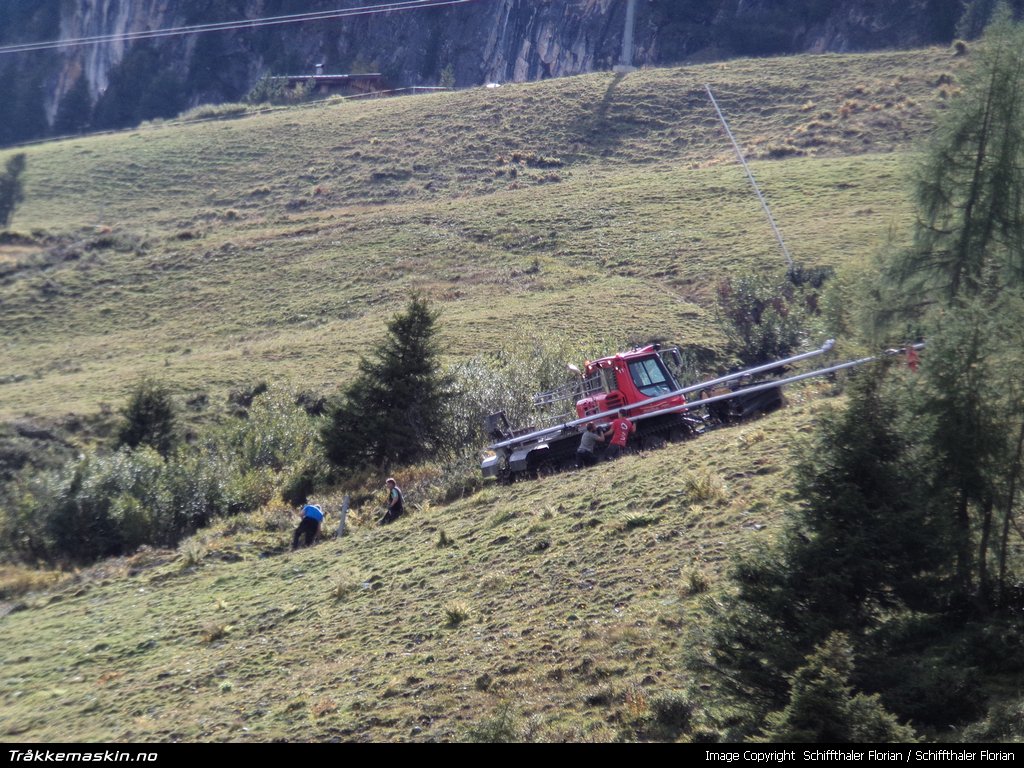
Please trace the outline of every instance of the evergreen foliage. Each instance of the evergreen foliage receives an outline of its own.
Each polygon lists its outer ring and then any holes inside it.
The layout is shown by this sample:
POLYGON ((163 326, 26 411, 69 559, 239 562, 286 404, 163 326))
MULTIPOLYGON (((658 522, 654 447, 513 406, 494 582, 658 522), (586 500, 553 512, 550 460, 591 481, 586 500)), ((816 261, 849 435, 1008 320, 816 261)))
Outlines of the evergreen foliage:
POLYGON ((447 426, 444 416, 449 396, 447 382, 440 369, 437 333, 438 312, 430 308, 425 298, 413 297, 404 313, 395 316, 388 325, 387 335, 375 354, 360 361, 358 374, 331 407, 321 435, 326 457, 335 466, 347 471, 368 465, 385 469, 395 463, 413 463, 446 446, 447 426))
POLYGON ((134 389, 122 414, 125 420, 118 437, 118 444, 132 448, 142 445, 147 445, 163 456, 167 456, 173 448, 177 440, 175 408, 171 394, 168 388, 150 379, 143 379, 134 389))
POLYGON ((876 743, 911 742, 915 740, 913 728, 899 724, 895 717, 885 711, 877 695, 855 694, 849 680, 854 668, 852 648, 847 637, 840 633, 834 633, 807 658, 807 663, 795 672, 789 703, 785 708, 768 716, 763 740, 771 742, 798 743, 876 743))
POLYGON ((945 514, 956 528, 955 602, 980 609, 1007 590, 1007 546, 1021 477, 1020 438, 1024 433, 1018 370, 1024 362, 1020 340, 1024 334, 1024 66, 1024 27, 1015 24, 1002 4, 977 51, 977 68, 965 81, 965 93, 952 104, 939 127, 917 177, 918 216, 913 246, 893 255, 877 296, 879 326, 892 332, 913 327, 923 330, 930 343, 915 411, 921 418, 923 450, 927 455, 926 502, 945 514), (994 584, 990 569, 994 562, 999 570, 994 584))
POLYGON ((757 718, 782 705, 789 690, 789 676, 812 650, 836 630, 860 635, 874 627, 885 612, 911 607, 920 611, 934 607, 950 556, 946 520, 919 506, 913 446, 901 432, 901 406, 892 388, 886 388, 884 371, 867 372, 852 384, 848 409, 826 416, 795 467, 798 503, 794 506, 780 544, 738 561, 733 573, 738 592, 727 600, 713 630, 712 657, 716 668, 730 671, 721 680, 726 690, 749 705, 757 718))
POLYGON ((965 0, 964 9, 956 27, 956 35, 961 38, 972 39, 977 37, 983 32, 990 21, 999 0, 965 0))
POLYGON ((752 724, 764 723, 768 739, 881 740, 906 737, 875 700, 851 695, 849 648, 868 661, 853 682, 864 691, 880 691, 889 709, 924 726, 946 727, 985 709, 974 690, 972 664, 990 665, 992 654, 974 647, 997 612, 1013 605, 1017 577, 1008 539, 1016 534, 1024 451, 1024 417, 1019 380, 1024 332, 1024 29, 1013 24, 1003 9, 979 46, 978 66, 962 98, 948 110, 917 176, 918 215, 913 246, 888 258, 872 299, 878 328, 903 341, 911 329, 921 329, 929 342, 918 373, 893 365, 859 375, 850 392, 846 412, 825 419, 795 467, 797 499, 780 543, 740 562, 735 569, 736 593, 725 602, 714 628, 711 657, 724 689, 745 705, 752 724), (935 639, 952 630, 963 637, 944 646, 935 639), (860 717, 867 731, 843 730, 860 717), (845 633, 847 642, 828 638, 836 631, 845 633))
POLYGON ((26 166, 26 157, 24 153, 19 153, 12 156, 7 160, 4 173, 0 175, 0 226, 4 227, 8 226, 18 205, 24 200, 23 182, 22 175, 26 166))
POLYGON ((918 211, 913 247, 895 255, 885 279, 890 287, 879 306, 883 319, 917 317, 931 306, 951 306, 970 297, 998 305, 1003 289, 1012 287, 1017 295, 1024 280, 1024 87, 1024 27, 1012 23, 1004 6, 977 49, 978 65, 965 79, 963 94, 953 102, 933 135, 931 147, 916 175, 918 211))

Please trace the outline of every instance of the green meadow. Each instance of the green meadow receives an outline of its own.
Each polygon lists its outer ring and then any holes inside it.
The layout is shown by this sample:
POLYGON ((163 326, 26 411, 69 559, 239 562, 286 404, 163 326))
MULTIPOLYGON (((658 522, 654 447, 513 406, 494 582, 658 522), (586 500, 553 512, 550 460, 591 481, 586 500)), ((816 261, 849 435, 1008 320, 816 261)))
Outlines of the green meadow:
MULTIPOLYGON (((966 57, 934 49, 880 54, 801 56, 589 76, 388 100, 326 102, 213 121, 165 123, 27 148, 26 197, 0 247, 0 420, 46 425, 111 413, 143 375, 158 378, 184 400, 201 395, 222 404, 230 391, 263 382, 330 395, 382 335, 385 322, 417 292, 439 306, 445 362, 452 363, 542 334, 615 347, 656 337, 722 355, 726 341, 715 314, 715 288, 720 279, 785 269, 784 259, 703 88, 710 83, 799 264, 835 267, 862 264, 888 240, 907 237, 914 150, 955 90, 966 57)), ((822 411, 841 405, 831 383, 790 390, 786 409, 758 421, 584 471, 482 489, 446 505, 411 497, 409 516, 383 529, 356 515, 350 536, 289 554, 293 517, 282 503, 214 524, 173 551, 150 550, 53 577, 54 584, 0 603, 0 736, 9 741, 463 740, 512 734, 523 739, 587 741, 713 739, 724 716, 699 698, 683 723, 672 704, 700 687, 683 660, 703 646, 708 606, 724 588, 730 558, 778 535, 789 497, 791 454, 822 411)))

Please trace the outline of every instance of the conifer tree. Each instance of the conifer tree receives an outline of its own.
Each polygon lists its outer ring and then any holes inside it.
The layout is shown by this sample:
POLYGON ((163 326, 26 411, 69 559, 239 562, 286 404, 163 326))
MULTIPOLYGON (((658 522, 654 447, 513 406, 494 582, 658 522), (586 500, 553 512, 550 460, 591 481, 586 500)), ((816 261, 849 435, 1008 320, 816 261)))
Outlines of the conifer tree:
MULTIPOLYGON (((1024 29, 1012 23, 1004 7, 976 50, 977 67, 943 118, 918 174, 918 215, 912 247, 890 256, 882 271, 873 307, 889 341, 907 342, 907 328, 921 329, 928 343, 918 374, 889 372, 859 374, 843 414, 825 420, 797 468, 797 499, 779 543, 739 562, 734 573, 736 592, 722 601, 712 632, 710 662, 724 691, 746 710, 755 724, 767 723, 768 739, 877 740, 900 737, 898 728, 873 700, 853 696, 835 648, 828 650, 830 633, 844 632, 859 654, 881 658, 935 651, 892 630, 919 622, 980 619, 1007 600, 1014 577, 1006 540, 1014 531, 1024 477, 1024 411, 1019 372, 1024 362, 1024 29), (868 728, 859 738, 844 730, 843 722, 860 717, 868 728)), ((866 690, 882 690, 895 710, 906 717, 926 689, 941 694, 935 678, 913 672, 894 677, 864 669, 866 690)), ((949 724, 951 713, 940 695, 932 695, 927 722, 949 724)))
POLYGON ((17 206, 22 202, 24 198, 22 174, 26 166, 26 158, 24 153, 18 153, 7 160, 4 173, 0 174, 0 227, 7 227, 17 206))
POLYGON ((915 741, 913 728, 899 724, 895 717, 885 711, 878 697, 855 692, 849 681, 854 666, 852 649, 847 636, 835 632, 807 658, 807 663, 795 672, 790 700, 785 708, 768 716, 763 740, 771 742, 796 743, 890 743, 915 741))
POLYGON ((919 439, 928 470, 922 503, 944 511, 956 528, 955 584, 953 602, 981 607, 989 602, 993 589, 991 566, 998 559, 1000 592, 1006 579, 1005 541, 1016 502, 1013 491, 1021 476, 1021 463, 1012 459, 1023 419, 1016 384, 1024 357, 1018 340, 1024 333, 1024 317, 1020 310, 1024 289, 1024 27, 1014 24, 1005 5, 1001 5, 976 52, 978 60, 936 131, 917 177, 918 214, 913 245, 893 257, 883 280, 890 288, 880 294, 881 319, 891 330, 909 322, 928 336, 929 350, 922 368, 923 385, 914 409, 920 418, 919 439))
POLYGON ((321 436, 327 458, 336 468, 351 469, 367 465, 385 469, 394 463, 414 462, 443 447, 446 429, 443 417, 448 390, 440 368, 437 334, 438 313, 422 297, 414 297, 404 312, 394 317, 389 324, 386 337, 374 354, 361 360, 358 375, 343 391, 331 408, 321 436))
POLYGON ((176 427, 176 414, 170 391, 164 386, 150 379, 144 379, 135 387, 123 412, 125 420, 119 434, 119 445, 133 448, 143 445, 149 446, 166 458, 177 442, 176 427))
POLYGON ((811 651, 837 630, 858 638, 873 630, 882 614, 907 608, 921 611, 936 610, 951 553, 950 521, 920 503, 919 457, 903 431, 902 405, 886 382, 885 370, 866 371, 852 384, 847 408, 826 416, 795 466, 797 503, 789 512, 786 528, 777 546, 741 558, 732 573, 738 592, 722 601, 723 609, 711 632, 713 668, 727 671, 720 681, 727 692, 755 712, 755 718, 783 704, 790 688, 789 677, 811 651))
POLYGON ((886 278, 895 289, 879 307, 893 307, 899 315, 919 315, 929 307, 950 306, 977 296, 998 304, 1004 288, 1019 292, 1024 282, 1024 27, 1013 23, 1005 6, 1001 7, 977 49, 978 65, 966 75, 961 93, 951 104, 932 137, 931 146, 916 176, 918 215, 912 247, 894 256, 886 278))

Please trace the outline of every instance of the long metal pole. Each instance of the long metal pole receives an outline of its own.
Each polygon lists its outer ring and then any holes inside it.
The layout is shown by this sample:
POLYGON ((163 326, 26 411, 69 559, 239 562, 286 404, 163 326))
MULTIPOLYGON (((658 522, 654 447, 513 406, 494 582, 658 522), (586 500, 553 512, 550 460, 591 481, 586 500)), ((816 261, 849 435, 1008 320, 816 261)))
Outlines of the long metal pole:
POLYGON ((620 64, 626 67, 632 67, 633 63, 633 38, 635 22, 635 4, 636 0, 628 0, 621 56, 620 64))
POLYGON ((756 181, 730 128, 708 84, 705 87, 708 95, 731 142, 738 158, 764 210, 773 231, 778 241, 790 269, 794 268, 794 262, 772 215, 766 200, 758 186, 756 181))

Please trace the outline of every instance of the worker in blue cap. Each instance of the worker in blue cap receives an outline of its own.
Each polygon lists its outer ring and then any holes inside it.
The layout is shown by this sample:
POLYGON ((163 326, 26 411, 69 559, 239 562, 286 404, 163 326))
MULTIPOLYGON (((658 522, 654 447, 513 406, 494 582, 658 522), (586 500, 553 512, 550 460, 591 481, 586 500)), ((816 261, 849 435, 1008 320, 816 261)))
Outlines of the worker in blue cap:
POLYGON ((324 516, 322 509, 319 505, 311 504, 306 504, 303 509, 303 516, 301 521, 294 533, 292 549, 298 549, 300 537, 305 536, 305 541, 304 546, 308 547, 312 544, 319 532, 324 516))

